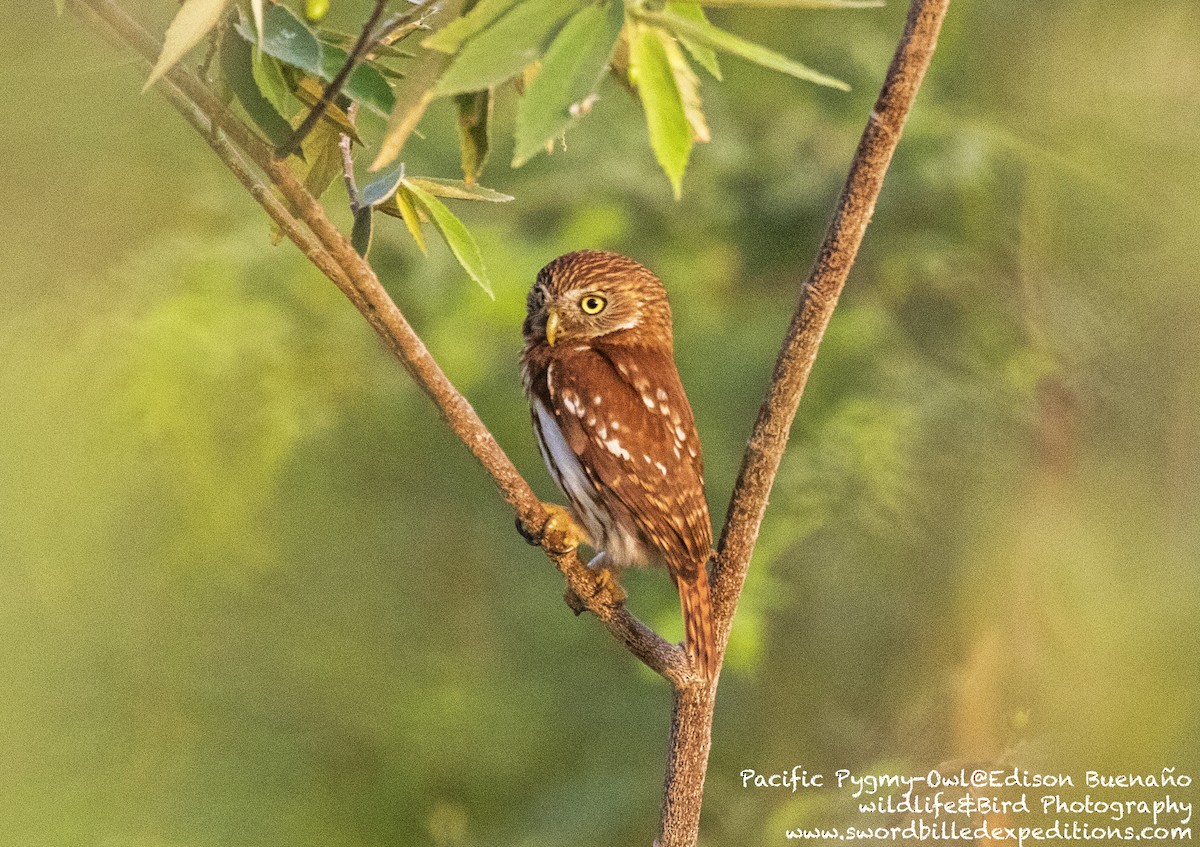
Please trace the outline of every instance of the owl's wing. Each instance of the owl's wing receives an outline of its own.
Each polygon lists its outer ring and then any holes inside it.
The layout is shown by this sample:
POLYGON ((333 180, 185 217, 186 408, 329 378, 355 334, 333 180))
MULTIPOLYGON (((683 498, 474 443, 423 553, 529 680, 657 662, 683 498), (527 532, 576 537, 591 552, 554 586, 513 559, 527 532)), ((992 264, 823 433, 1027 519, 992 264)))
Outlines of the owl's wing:
POLYGON ((695 568, 704 566, 711 552, 712 528, 703 491, 702 457, 691 410, 671 356, 658 351, 611 345, 580 350, 557 360, 547 373, 548 395, 563 436, 599 492, 611 496, 627 511, 642 534, 683 579, 695 578, 695 568))

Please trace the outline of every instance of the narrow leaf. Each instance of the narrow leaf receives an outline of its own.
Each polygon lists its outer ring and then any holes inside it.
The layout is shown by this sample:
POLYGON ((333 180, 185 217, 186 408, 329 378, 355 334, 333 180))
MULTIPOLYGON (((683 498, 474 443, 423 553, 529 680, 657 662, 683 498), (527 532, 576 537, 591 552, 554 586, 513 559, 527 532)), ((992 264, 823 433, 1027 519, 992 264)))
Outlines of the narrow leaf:
POLYGON ((264 37, 264 0, 250 0, 251 12, 257 36, 257 46, 261 51, 264 37))
MULTIPOLYGON (((323 92, 324 85, 314 77, 302 77, 297 83, 294 93, 299 100, 310 108, 316 105, 323 92)), ((327 107, 323 119, 336 125, 341 131, 349 136, 357 143, 362 143, 354 125, 345 111, 332 102, 327 107)))
POLYGON ((352 245, 358 254, 365 258, 370 250, 373 233, 373 210, 369 205, 360 209, 354 216, 350 240, 352 245))
POLYGON ((230 30, 226 30, 221 46, 220 56, 222 76, 249 116, 274 145, 284 144, 292 135, 292 127, 257 87, 253 71, 252 47, 230 30))
POLYGON ((427 254, 427 248, 421 227, 420 216, 409 191, 402 185, 396 192, 390 200, 377 207, 379 211, 402 219, 417 245, 423 254, 427 254))
MULTIPOLYGON (((342 172, 343 162, 339 143, 342 132, 334 122, 322 119, 304 140, 302 146, 304 156, 303 162, 292 158, 293 169, 309 191, 315 198, 319 198, 342 172)), ((292 122, 297 128, 304 119, 304 114, 300 114, 292 122)))
MULTIPOLYGON (((678 34, 679 40, 696 61, 702 67, 718 81, 722 81, 722 76, 715 51, 707 45, 692 38, 678 34)), ((670 0, 665 5, 666 10, 702 24, 708 23, 703 9, 698 3, 687 0, 670 0)))
POLYGON ((414 177, 406 179, 411 183, 436 196, 452 199, 493 202, 493 203, 508 202, 515 199, 511 196, 476 184, 469 184, 463 181, 429 177, 414 177))
POLYGON ((645 20, 665 26, 681 37, 685 36, 774 70, 779 71, 799 79, 846 91, 851 89, 846 83, 821 73, 767 48, 741 38, 707 23, 703 23, 669 12, 659 14, 647 13, 641 15, 645 20))
POLYGON ((630 80, 636 87, 645 112, 651 145, 657 159, 671 182, 676 200, 681 196, 682 182, 693 142, 693 135, 664 45, 665 34, 653 26, 639 25, 634 28, 630 54, 630 80))
POLYGON ((150 87, 179 61, 185 54, 208 34, 216 25, 230 0, 185 0, 168 27, 164 37, 163 48, 143 88, 143 92, 150 87))
POLYGON ((57 15, 61 17, 63 15, 65 4, 65 0, 55 0, 55 6, 57 15))
POLYGON ((574 15, 554 39, 542 61, 541 70, 527 88, 518 108, 513 166, 518 168, 545 147, 547 141, 560 136, 580 115, 579 105, 595 90, 607 68, 624 22, 624 7, 621 0, 610 0, 605 6, 588 6, 574 15))
POLYGON ((253 56, 252 70, 255 83, 262 94, 280 114, 289 117, 295 112, 298 104, 284 76, 278 60, 257 50, 253 56))
POLYGON ((424 40, 421 46, 449 54, 457 52, 463 43, 484 29, 512 7, 517 0, 480 0, 469 13, 458 18, 424 40))
POLYGON ((406 86, 390 118, 387 130, 379 151, 369 169, 376 170, 386 166, 398 156, 434 98, 430 90, 421 91, 419 85, 406 86))
MULTIPOLYGON (((302 70, 309 74, 320 76, 323 70, 321 44, 311 30, 284 5, 269 5, 265 11, 263 22, 264 32, 260 49, 284 63, 302 70)), ((258 44, 257 34, 247 21, 241 20, 235 26, 236 31, 248 42, 258 44)))
POLYGON ((490 130, 493 98, 489 90, 456 95, 454 99, 458 112, 458 127, 461 165, 466 183, 474 183, 481 174, 488 158, 490 147, 490 130))
MULTIPOLYGON (((315 32, 322 45, 327 44, 349 50, 356 43, 358 36, 324 27, 315 32)), ((416 54, 401 49, 393 44, 383 44, 372 47, 370 54, 373 59, 386 58, 414 58, 416 54)), ((416 29, 421 25, 417 22, 413 22, 396 31, 402 33, 410 27, 416 29)), ((396 40, 401 40, 402 36, 398 36, 396 40)))
MULTIPOLYGON (((390 86, 378 70, 368 64, 363 63, 356 66, 345 83, 341 93, 365 106, 383 117, 389 116, 395 105, 395 96, 390 86)), ((338 47, 327 44, 322 49, 322 78, 327 82, 332 81, 340 71, 348 57, 347 52, 338 47)))
POLYGON ((677 41, 669 37, 662 40, 676 85, 679 91, 685 114, 692 131, 694 142, 707 143, 712 139, 703 109, 699 91, 699 80, 686 58, 677 41))
POLYGON ((520 72, 524 66, 539 58, 546 41, 560 23, 582 5, 585 0, 524 0, 467 43, 457 55, 434 89, 434 96, 443 96, 485 89, 505 81, 520 72))
POLYGON ((371 207, 381 204, 394 194, 404 177, 405 171, 404 164, 400 163, 382 174, 359 191, 359 199, 361 206, 371 207))
POLYGON ((403 185, 411 194, 414 201, 426 211, 460 264, 472 278, 494 300, 494 294, 477 244, 467 228, 441 201, 420 187, 406 180, 403 185))
MULTIPOLYGON (((342 174, 343 162, 339 143, 342 131, 333 121, 323 118, 303 140, 300 156, 289 157, 287 164, 313 197, 319 199, 337 177, 342 174)), ((283 239, 283 232, 273 223, 271 230, 272 243, 277 244, 283 239)), ((291 123, 293 129, 301 124, 306 114, 302 112, 294 117, 291 123)))

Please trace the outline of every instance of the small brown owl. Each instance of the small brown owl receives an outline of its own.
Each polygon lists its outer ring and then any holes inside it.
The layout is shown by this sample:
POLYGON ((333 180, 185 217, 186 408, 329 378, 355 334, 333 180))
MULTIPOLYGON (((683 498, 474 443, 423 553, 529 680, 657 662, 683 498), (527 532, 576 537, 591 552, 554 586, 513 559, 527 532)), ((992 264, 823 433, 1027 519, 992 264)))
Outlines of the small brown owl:
POLYGON ((579 251, 560 256, 541 270, 529 295, 521 374, 542 456, 597 554, 589 566, 619 571, 632 565, 664 564, 679 590, 689 658, 705 678, 712 679, 716 661, 707 565, 712 553, 712 529, 703 487, 702 457, 691 411, 674 362, 671 313, 664 287, 655 275, 635 261, 609 252, 579 251))

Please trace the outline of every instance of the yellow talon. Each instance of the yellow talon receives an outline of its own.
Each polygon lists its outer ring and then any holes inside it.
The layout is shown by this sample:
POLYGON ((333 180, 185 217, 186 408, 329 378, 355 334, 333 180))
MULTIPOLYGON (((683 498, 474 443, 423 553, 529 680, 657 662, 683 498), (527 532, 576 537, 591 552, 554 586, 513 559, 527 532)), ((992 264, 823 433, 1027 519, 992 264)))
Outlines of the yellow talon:
POLYGON ((598 567, 594 569, 596 579, 597 593, 604 591, 610 594, 614 601, 618 603, 624 602, 628 595, 621 585, 613 571, 606 567, 598 567))
POLYGON ((588 540, 586 532, 581 528, 567 509, 555 504, 542 504, 549 517, 541 529, 542 544, 549 550, 556 553, 569 553, 588 540))

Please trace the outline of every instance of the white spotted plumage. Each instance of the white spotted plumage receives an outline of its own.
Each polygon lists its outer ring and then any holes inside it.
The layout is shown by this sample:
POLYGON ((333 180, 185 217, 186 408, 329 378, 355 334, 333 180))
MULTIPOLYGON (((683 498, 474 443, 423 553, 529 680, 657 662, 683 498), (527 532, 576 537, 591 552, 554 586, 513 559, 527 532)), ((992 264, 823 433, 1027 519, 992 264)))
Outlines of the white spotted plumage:
POLYGON ((673 361, 670 311, 661 282, 642 266, 616 254, 583 251, 563 256, 543 269, 530 295, 521 374, 543 458, 598 554, 594 564, 615 568, 649 564, 666 565, 680 592, 688 652, 706 676, 715 672, 715 645, 706 566, 711 555, 712 530, 703 489, 702 463, 692 413, 673 361), (586 304, 601 303, 598 310, 586 304))

